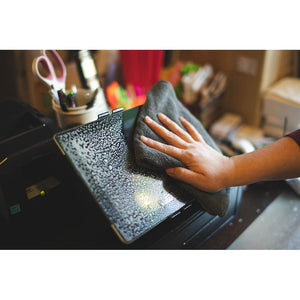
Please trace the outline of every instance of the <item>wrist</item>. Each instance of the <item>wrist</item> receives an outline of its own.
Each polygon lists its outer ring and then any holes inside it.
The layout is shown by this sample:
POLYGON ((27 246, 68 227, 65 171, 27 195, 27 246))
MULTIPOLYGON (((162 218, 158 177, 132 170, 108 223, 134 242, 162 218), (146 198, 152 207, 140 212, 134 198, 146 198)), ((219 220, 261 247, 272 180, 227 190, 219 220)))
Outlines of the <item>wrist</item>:
POLYGON ((234 157, 223 157, 225 158, 223 163, 222 166, 222 188, 225 188, 233 186, 237 185, 235 183, 235 161, 234 157))

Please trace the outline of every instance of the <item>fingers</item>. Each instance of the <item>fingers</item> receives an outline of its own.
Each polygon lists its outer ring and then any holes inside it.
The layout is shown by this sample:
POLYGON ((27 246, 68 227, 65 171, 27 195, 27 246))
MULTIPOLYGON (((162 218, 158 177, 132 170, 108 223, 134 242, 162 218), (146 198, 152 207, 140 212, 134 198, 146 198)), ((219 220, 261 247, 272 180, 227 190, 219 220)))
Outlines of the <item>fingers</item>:
POLYGON ((185 118, 181 117, 180 116, 180 121, 182 124, 187 130, 191 136, 195 141, 202 141, 200 142, 204 141, 201 135, 200 134, 191 123, 188 122, 185 118))
POLYGON ((175 134, 185 141, 188 142, 193 142, 193 140, 191 136, 184 130, 178 125, 173 121, 165 115, 161 113, 158 114, 158 119, 170 130, 175 134))
POLYGON ((173 178, 187 183, 192 185, 197 188, 202 188, 201 181, 202 175, 186 168, 182 167, 177 167, 175 168, 170 168, 166 169, 166 173, 173 178))
POLYGON ((183 148, 187 147, 186 146, 186 142, 178 136, 172 132, 160 125, 150 118, 151 117, 146 116, 144 120, 147 125, 157 134, 161 137, 168 143, 176 147, 183 148))
POLYGON ((159 151, 175 158, 179 160, 182 155, 182 150, 171 145, 167 145, 156 141, 151 139, 144 136, 141 136, 140 138, 143 143, 144 143, 148 146, 159 151))
POLYGON ((173 178, 182 181, 191 185, 198 189, 208 192, 216 192, 222 189, 218 187, 212 180, 208 181, 206 177, 200 173, 195 172, 189 169, 181 167, 175 167, 177 168, 172 168, 166 169, 166 173, 173 178))

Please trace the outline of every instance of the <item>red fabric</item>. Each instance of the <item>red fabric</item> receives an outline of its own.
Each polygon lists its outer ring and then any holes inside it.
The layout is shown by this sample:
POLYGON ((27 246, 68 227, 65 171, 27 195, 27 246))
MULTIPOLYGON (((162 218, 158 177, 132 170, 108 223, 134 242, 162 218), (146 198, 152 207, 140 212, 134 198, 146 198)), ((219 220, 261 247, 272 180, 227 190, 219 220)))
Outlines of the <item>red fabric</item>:
POLYGON ((300 129, 299 129, 297 130, 296 130, 286 135, 286 136, 290 137, 295 140, 295 141, 300 147, 300 129))
POLYGON ((130 84, 138 84, 144 87, 146 93, 160 78, 160 74, 163 62, 164 54, 164 50, 120 50, 120 55, 122 72, 123 78, 125 85, 130 84))

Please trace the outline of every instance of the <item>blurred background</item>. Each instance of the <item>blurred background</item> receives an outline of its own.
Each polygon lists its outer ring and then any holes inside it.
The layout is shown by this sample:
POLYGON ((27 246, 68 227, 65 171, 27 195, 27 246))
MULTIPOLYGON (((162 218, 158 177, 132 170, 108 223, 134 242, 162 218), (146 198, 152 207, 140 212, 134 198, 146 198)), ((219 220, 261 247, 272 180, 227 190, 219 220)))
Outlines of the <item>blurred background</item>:
MULTIPOLYGON (((286 132, 298 128, 298 95, 300 91, 299 74, 299 50, 294 50, 57 50, 67 67, 66 89, 70 89, 74 84, 78 88, 86 88, 93 89, 98 85, 103 91, 107 107, 113 109, 120 107, 127 109, 144 104, 147 92, 157 80, 166 80, 170 81, 176 92, 178 99, 199 119, 215 138, 226 139, 231 131, 239 127, 241 134, 251 141, 256 137, 269 136, 277 138, 286 132), (279 102, 283 106, 274 109, 279 102)), ((48 117, 55 119, 48 87, 36 78, 32 71, 32 62, 34 58, 40 55, 40 50, 1 50, 0 55, 2 91, 0 96, 16 98, 32 106, 48 117)))

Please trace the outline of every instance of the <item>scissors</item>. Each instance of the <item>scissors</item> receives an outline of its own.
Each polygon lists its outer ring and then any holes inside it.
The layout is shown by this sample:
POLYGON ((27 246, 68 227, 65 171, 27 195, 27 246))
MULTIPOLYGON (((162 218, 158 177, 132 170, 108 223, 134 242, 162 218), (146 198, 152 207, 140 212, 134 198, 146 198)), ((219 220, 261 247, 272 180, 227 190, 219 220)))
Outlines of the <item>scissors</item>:
POLYGON ((65 65, 63 61, 59 55, 55 50, 41 50, 42 55, 38 57, 33 60, 32 68, 33 72, 37 77, 39 79, 48 86, 51 88, 49 92, 58 104, 59 100, 58 95, 58 90, 65 89, 66 74, 67 74, 65 65), (47 75, 43 76, 40 72, 39 68, 41 65, 45 71, 47 75), (54 65, 58 65, 59 76, 56 75, 55 69, 54 65), (51 53, 52 61, 50 59, 47 52, 51 53))

